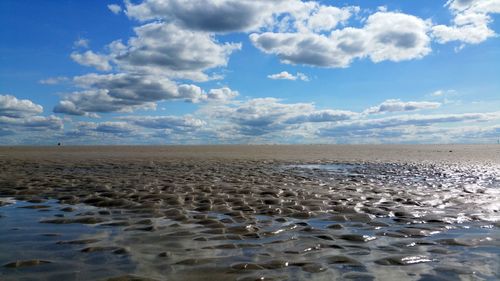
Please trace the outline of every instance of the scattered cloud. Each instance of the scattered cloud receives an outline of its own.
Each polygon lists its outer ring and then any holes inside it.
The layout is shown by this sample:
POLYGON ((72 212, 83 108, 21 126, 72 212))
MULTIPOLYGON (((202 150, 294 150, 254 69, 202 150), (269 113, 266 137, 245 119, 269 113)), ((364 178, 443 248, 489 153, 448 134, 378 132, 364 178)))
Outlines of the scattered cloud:
POLYGON ((45 85, 54 85, 63 83, 69 81, 69 78, 64 76, 58 76, 56 77, 50 77, 45 79, 39 80, 39 83, 45 85))
POLYGON ((300 1, 294 0, 284 0, 268 1, 264 0, 248 1, 234 0, 214 1, 192 0, 147 0, 135 5, 127 1, 126 7, 128 16, 141 21, 156 20, 168 20, 184 28, 206 32, 224 32, 247 31, 256 30, 262 27, 273 23, 273 15, 275 14, 300 8, 304 4, 300 1))
POLYGON ((428 109, 435 109, 440 107, 442 103, 425 101, 419 102, 412 101, 408 102, 404 102, 400 100, 396 99, 390 99, 385 101, 379 105, 369 108, 364 111, 365 114, 377 114, 391 112, 397 112, 414 111, 428 109))
POLYGON ((107 57, 103 55, 97 54, 90 50, 87 51, 83 53, 72 52, 71 57, 75 62, 76 62, 82 65, 92 67, 102 71, 110 71, 112 68, 107 57))
POLYGON ((88 115, 92 113, 123 112, 129 112, 140 109, 156 109, 156 101, 179 98, 176 84, 168 79, 150 76, 141 76, 121 73, 104 75, 94 74, 89 74, 75 77, 74 82, 79 86, 86 90, 75 92, 65 96, 54 109, 54 113, 62 113, 72 115, 88 115))
POLYGON ((236 102, 232 104, 214 106, 207 105, 199 111, 200 116, 206 117, 208 123, 224 124, 232 133, 234 138, 248 136, 262 136, 268 134, 275 134, 283 133, 291 129, 297 129, 297 126, 306 123, 333 123, 354 118, 359 115, 354 112, 338 110, 319 110, 311 103, 282 103, 279 99, 271 98, 257 98, 241 102, 236 102))
POLYGON ((275 80, 294 80, 292 81, 298 80, 305 81, 309 81, 309 77, 303 73, 297 72, 296 75, 291 74, 286 71, 282 71, 282 72, 274 74, 273 74, 266 76, 270 79, 275 80))
POLYGON ((108 121, 104 122, 79 122, 74 124, 74 128, 65 132, 63 136, 65 141, 73 139, 86 139, 92 141, 98 140, 104 137, 107 143, 113 143, 117 139, 124 139, 131 138, 139 136, 139 134, 133 126, 125 122, 115 121, 108 121))
POLYGON ((431 92, 431 96, 437 97, 442 96, 446 93, 442 90, 437 90, 438 91, 434 91, 432 94, 431 92))
POLYGON ((493 21, 490 15, 500 13, 500 0, 451 0, 446 3, 446 5, 454 16, 452 23, 452 25, 436 25, 432 27, 433 35, 436 39, 438 43, 447 43, 451 41, 457 41, 469 44, 478 44, 486 40, 491 37, 496 36, 495 32, 489 27, 493 21))
POLYGON ((2 129, 1 135, 4 136, 11 135, 11 132, 47 130, 61 130, 63 127, 63 123, 61 119, 55 116, 39 116, 43 111, 43 107, 26 99, 21 100, 11 95, 0 95, 0 126, 2 129))
MULTIPOLYGON (((406 141, 420 135, 428 136, 419 140, 431 141, 430 135, 452 133, 458 136, 457 124, 489 123, 486 128, 473 130, 471 125, 461 133, 472 138, 474 133, 484 137, 491 137, 498 133, 498 124, 500 113, 488 113, 405 115, 414 111, 437 109, 446 102, 388 100, 359 112, 329 108, 319 108, 312 102, 290 103, 274 98, 239 98, 239 92, 226 85, 224 81, 215 82, 218 88, 201 88, 201 82, 225 78, 219 73, 224 73, 232 55, 242 49, 244 44, 236 38, 248 37, 251 45, 264 53, 278 57, 282 63, 327 68, 345 68, 360 60, 370 60, 375 63, 387 61, 397 62, 420 59, 430 54, 433 41, 443 44, 454 41, 461 43, 459 50, 466 44, 477 44, 497 35, 492 29, 493 15, 500 12, 500 0, 449 0, 445 6, 451 13, 452 21, 448 24, 436 24, 429 20, 399 11, 391 11, 385 6, 369 11, 356 6, 337 7, 317 1, 283 0, 146 0, 142 1, 125 1, 124 5, 110 4, 106 7, 114 14, 124 13, 136 24, 131 37, 113 41, 97 51, 89 50, 89 39, 81 38, 73 43, 74 51, 69 55, 73 61, 106 73, 90 73, 71 78, 60 76, 39 80, 40 84, 53 85, 67 82, 71 87, 54 108, 52 112, 69 115, 66 121, 54 115, 42 116, 43 107, 28 100, 22 100, 10 95, 0 95, 0 136, 10 136, 16 131, 61 131, 65 122, 72 122, 72 116, 99 117, 108 113, 131 113, 141 110, 154 111, 160 101, 184 101, 196 103, 197 110, 182 116, 156 116, 152 113, 136 113, 130 116, 110 115, 102 122, 85 122, 71 123, 73 129, 64 132, 66 137, 103 137, 129 138, 137 137, 179 140, 206 140, 244 142, 265 142, 275 140, 345 140, 354 139, 406 141), (228 37, 229 33, 238 33, 237 37, 228 37), (375 115, 391 113, 387 116, 375 115)), ((275 80, 310 81, 305 73, 283 71, 266 76, 275 80)), ((439 90, 426 96, 432 101, 448 96, 452 91, 439 90)))
POLYGON ((210 80, 205 71, 213 68, 226 66, 231 53, 241 48, 241 44, 237 43, 219 43, 209 34, 202 32, 182 29, 172 24, 166 23, 154 22, 135 28, 136 37, 131 38, 127 44, 117 48, 110 54, 120 69, 130 72, 138 72, 161 75, 173 78, 200 81, 210 80))
POLYGON ((106 6, 108 7, 108 8, 113 14, 117 15, 121 13, 122 9, 120 5, 116 4, 110 4, 106 6))
POLYGON ((129 116, 120 118, 121 120, 125 120, 132 124, 136 126, 152 129, 166 129, 178 132, 182 132, 193 131, 198 129, 206 125, 206 122, 200 119, 195 118, 191 116, 129 116))
POLYGON ((485 122, 500 119, 500 112, 495 112, 491 113, 477 113, 455 114, 422 115, 408 115, 371 119, 366 119, 353 121, 327 127, 321 129, 318 136, 323 137, 348 136, 350 135, 365 136, 375 133, 379 134, 383 132, 387 129, 412 126, 422 127, 426 127, 438 124, 449 123, 474 122, 485 122))
POLYGON ((378 12, 369 16, 362 28, 347 27, 343 29, 334 30, 330 35, 311 33, 286 33, 266 32, 261 34, 255 33, 251 34, 250 38, 253 44, 265 53, 278 55, 283 63, 308 65, 331 68, 348 67, 354 59, 369 57, 373 62, 390 61, 401 61, 421 58, 431 52, 430 43, 430 38, 427 34, 430 27, 430 23, 414 16, 401 13, 385 12, 378 12))
POLYGON ((353 112, 349 111, 337 110, 320 110, 314 111, 309 113, 297 115, 285 121, 285 123, 291 124, 295 124, 311 122, 317 123, 324 122, 335 122, 349 120, 354 118, 358 116, 358 113, 353 112))
POLYGON ((32 116, 43 112, 43 106, 36 104, 29 100, 25 99, 21 100, 11 95, 0 95, 0 117, 13 118, 21 118, 27 116, 32 116))
POLYGON ((62 100, 54 107, 54 112, 63 114, 96 117, 98 113, 121 112, 132 112, 136 110, 147 110, 156 109, 156 102, 168 100, 184 100, 194 102, 207 102, 212 101, 225 102, 237 96, 238 92, 226 87, 215 89, 211 89, 207 94, 198 86, 190 84, 186 84, 178 85, 174 82, 166 78, 150 75, 137 75, 124 73, 114 74, 97 74, 93 73, 73 78, 75 85, 83 89, 64 96, 62 100))
POLYGON ((63 122, 59 117, 51 115, 52 116, 31 116, 20 118, 15 118, 0 116, 0 124, 8 128, 10 127, 27 129, 32 130, 61 130, 63 127, 63 122))
POLYGON ((105 90, 108 95, 114 98, 124 100, 130 103, 138 102, 138 103, 175 98, 177 97, 176 84, 169 79, 152 76, 143 76, 121 73, 119 74, 109 74, 105 75, 95 74, 89 74, 75 77, 74 82, 78 85, 86 89, 90 89, 105 90))
POLYGON ((222 87, 224 88, 213 89, 212 88, 206 96, 206 100, 212 101, 223 102, 228 101, 238 96, 240 94, 236 91, 232 90, 231 89, 227 87, 222 87))
POLYGON ((90 41, 87 39, 84 38, 80 38, 74 42, 73 45, 74 48, 88 48, 89 46, 90 41))

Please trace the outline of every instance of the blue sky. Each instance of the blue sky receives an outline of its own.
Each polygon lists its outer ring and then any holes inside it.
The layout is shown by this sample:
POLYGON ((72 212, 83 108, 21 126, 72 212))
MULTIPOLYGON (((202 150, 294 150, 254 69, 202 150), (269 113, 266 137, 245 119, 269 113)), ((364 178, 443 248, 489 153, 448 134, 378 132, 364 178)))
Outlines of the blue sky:
POLYGON ((23 1, 5 0, 0 4, 0 144, 161 144, 238 143, 495 143, 500 136, 500 37, 500 0, 402 1, 316 1, 282 0, 273 1, 217 0, 75 1, 23 1))

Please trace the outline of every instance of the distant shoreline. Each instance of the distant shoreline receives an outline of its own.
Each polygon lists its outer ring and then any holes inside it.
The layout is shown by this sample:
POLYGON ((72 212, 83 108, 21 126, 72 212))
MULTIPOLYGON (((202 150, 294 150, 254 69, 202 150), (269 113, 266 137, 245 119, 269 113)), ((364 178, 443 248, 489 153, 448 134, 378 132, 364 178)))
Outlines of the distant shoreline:
POLYGON ((265 160, 294 161, 321 161, 354 162, 362 161, 375 162, 450 162, 454 163, 481 162, 500 164, 500 145, 494 144, 420 144, 416 145, 404 144, 379 144, 371 145, 349 144, 320 144, 302 145, 298 144, 282 145, 247 145, 236 144, 232 145, 120 145, 96 146, 0 146, 0 153, 2 159, 10 158, 35 159, 87 159, 130 158, 139 160, 164 159, 201 159, 205 160, 216 159, 265 160))

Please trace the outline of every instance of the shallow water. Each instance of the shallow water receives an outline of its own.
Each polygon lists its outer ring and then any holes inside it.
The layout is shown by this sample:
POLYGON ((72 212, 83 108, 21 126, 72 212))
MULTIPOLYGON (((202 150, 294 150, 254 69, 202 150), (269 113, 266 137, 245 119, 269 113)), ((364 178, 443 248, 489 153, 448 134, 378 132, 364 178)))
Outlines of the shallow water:
POLYGON ((127 164, 105 163, 74 167, 51 165, 26 168, 26 174, 0 188, 2 194, 25 200, 37 197, 32 203, 16 200, 0 208, 0 265, 35 259, 43 262, 23 267, 0 267, 0 280, 90 280, 103 279, 130 274, 160 280, 302 280, 496 280, 500 279, 499 178, 498 167, 413 164, 345 163, 236 163, 227 164, 127 164), (60 198, 46 201, 45 197, 60 198))

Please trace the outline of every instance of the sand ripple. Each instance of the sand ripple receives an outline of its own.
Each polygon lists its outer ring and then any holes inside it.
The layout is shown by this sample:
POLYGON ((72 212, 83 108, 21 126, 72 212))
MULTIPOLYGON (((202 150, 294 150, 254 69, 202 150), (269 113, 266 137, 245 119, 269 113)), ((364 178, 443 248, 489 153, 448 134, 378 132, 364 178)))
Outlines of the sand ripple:
MULTIPOLYGON (((498 167, 475 164, 457 166, 432 163, 335 163, 328 162, 300 163, 278 161, 226 160, 145 161, 133 160, 39 161, 0 159, 0 195, 29 202, 20 207, 25 211, 40 214, 39 222, 45 225, 88 225, 104 230, 113 229, 108 238, 85 237, 78 239, 55 241, 59 247, 77 247, 78 255, 111 257, 109 267, 125 258, 135 266, 110 276, 105 273, 100 277, 112 280, 163 280, 167 278, 190 280, 243 280, 350 279, 355 280, 440 278, 444 276, 460 278, 498 279, 499 222, 500 218, 499 185, 500 179, 498 167), (98 208, 82 211, 78 204, 92 205, 98 208), (459 263, 476 270, 472 271, 462 270, 459 263), (50 203, 47 199, 55 199, 58 204, 50 203)), ((7 268, 43 264, 45 259, 8 262, 0 274, 10 274, 7 268)), ((48 259, 52 264, 40 266, 58 266, 56 259, 48 259)), ((9 201, 0 201, 0 208, 8 207, 9 201)))

